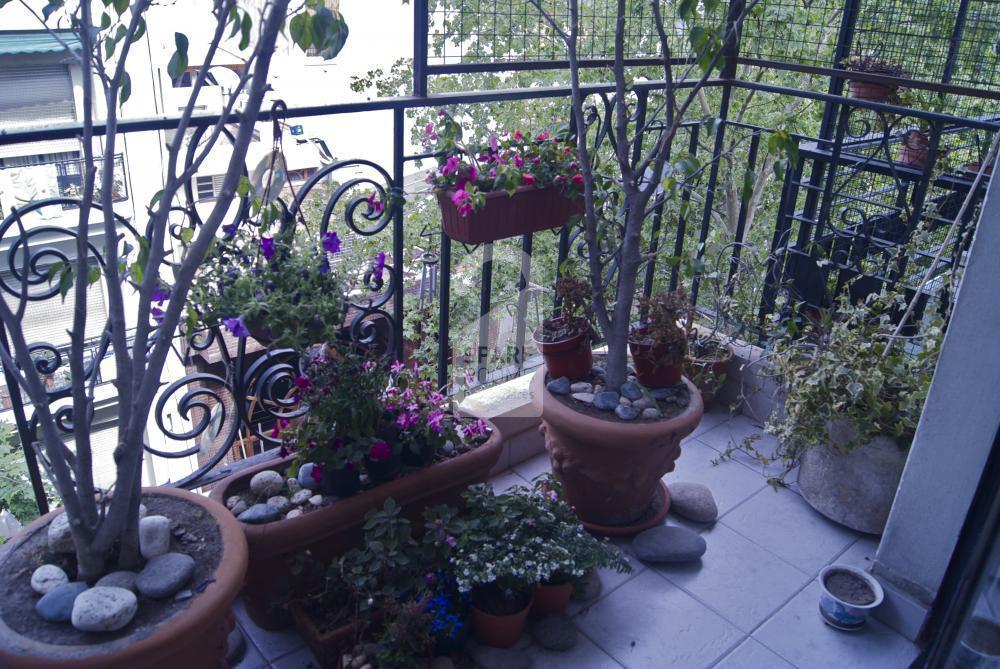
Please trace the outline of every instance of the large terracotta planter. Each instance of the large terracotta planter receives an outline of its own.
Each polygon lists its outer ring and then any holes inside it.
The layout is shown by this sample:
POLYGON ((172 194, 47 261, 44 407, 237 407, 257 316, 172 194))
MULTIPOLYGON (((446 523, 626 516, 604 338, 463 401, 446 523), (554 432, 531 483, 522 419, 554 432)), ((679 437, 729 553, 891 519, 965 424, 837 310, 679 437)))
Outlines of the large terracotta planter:
POLYGON ((578 334, 559 341, 545 342, 539 338, 540 329, 533 332, 533 338, 544 359, 546 369, 553 378, 567 377, 572 380, 578 379, 588 374, 593 366, 592 350, 590 345, 591 329, 586 319, 577 318, 587 328, 578 334))
MULTIPOLYGON (((804 499, 817 511, 834 521, 859 532, 877 535, 883 533, 908 454, 890 437, 878 436, 846 453, 832 445, 807 449, 802 455, 797 482, 804 499)), ((853 437, 853 429, 848 419, 842 419, 828 425, 832 444, 848 443, 853 437)))
POLYGON ((562 484, 565 497, 583 521, 601 526, 619 526, 633 523, 647 513, 663 475, 673 470, 680 451, 680 441, 694 430, 703 415, 703 403, 696 387, 688 379, 682 379, 688 386, 691 398, 688 406, 678 417, 657 421, 623 422, 594 417, 576 411, 550 394, 546 388, 544 370, 538 370, 531 381, 532 400, 542 419, 541 428, 554 474, 562 484))
POLYGON ((929 147, 930 139, 924 134, 918 131, 912 130, 904 135, 902 142, 899 147, 898 156, 898 162, 904 165, 918 169, 924 168, 930 155, 930 151, 929 147))
MULTIPOLYGON (((170 488, 145 488, 144 494, 179 498, 203 508, 217 523, 223 551, 212 582, 190 599, 187 607, 161 623, 145 636, 125 635, 106 642, 89 645, 57 645, 33 640, 14 631, 0 619, 0 668, 12 669, 217 669, 226 652, 226 638, 235 625, 229 608, 240 590, 247 565, 247 544, 240 524, 224 506, 188 491, 170 488)), ((10 547, 0 558, 0 570, 6 571, 19 546, 39 532, 45 532, 49 522, 62 511, 56 510, 36 520, 14 538, 10 547)), ((139 606, 151 606, 146 599, 139 606)))
MULTIPOLYGON (((489 472, 498 460, 502 450, 503 438, 498 429, 491 424, 493 431, 489 440, 472 451, 393 480, 298 517, 259 525, 242 524, 249 547, 250 557, 243 594, 248 613, 257 625, 266 629, 280 629, 292 623, 283 603, 295 584, 289 562, 296 554, 308 549, 319 559, 326 560, 341 554, 361 541, 364 516, 371 509, 381 507, 390 496, 404 509, 404 514, 412 520, 418 519, 426 505, 458 504, 462 491, 469 485, 485 481, 489 472)), ((247 488, 254 474, 267 469, 281 469, 290 464, 293 455, 244 470, 220 482, 211 492, 211 498, 219 502, 247 488)))
POLYGON ((582 197, 572 199, 565 197, 559 189, 554 187, 539 189, 533 186, 522 186, 511 197, 504 190, 485 193, 486 206, 463 217, 451 200, 454 191, 439 191, 437 196, 442 215, 442 230, 453 240, 469 244, 489 243, 499 239, 508 238, 561 227, 567 224, 571 216, 584 213, 585 207, 582 197))

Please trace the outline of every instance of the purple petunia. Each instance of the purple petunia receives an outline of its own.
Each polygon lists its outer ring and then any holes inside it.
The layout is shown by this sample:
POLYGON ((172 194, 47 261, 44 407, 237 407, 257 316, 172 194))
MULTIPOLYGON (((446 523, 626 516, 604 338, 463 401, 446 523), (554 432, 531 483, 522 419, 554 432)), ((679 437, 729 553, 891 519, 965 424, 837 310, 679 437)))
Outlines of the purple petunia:
POLYGON ((472 211, 472 205, 469 201, 469 193, 464 190, 458 190, 451 196, 451 200, 458 210, 461 216, 468 216, 472 211))
POLYGON ((366 200, 370 210, 377 214, 382 214, 384 207, 382 201, 378 198, 377 193, 373 191, 366 200))
POLYGON ((272 237, 262 236, 260 242, 261 253, 267 261, 270 261, 273 257, 275 253, 275 241, 272 237))
POLYGON ((156 321, 158 324, 161 323, 165 316, 165 312, 161 309, 155 306, 150 308, 150 314, 154 321, 156 321))
POLYGON ((386 253, 384 251, 377 253, 375 264, 374 273, 378 281, 381 281, 383 278, 383 274, 385 267, 386 257, 386 253))
POLYGON ((461 161, 460 157, 456 156, 450 156, 447 160, 445 164, 441 169, 441 174, 445 176, 457 172, 459 168, 461 161))
POLYGON ((224 234, 224 239, 231 240, 236 234, 240 223, 237 222, 221 226, 224 234))
POLYGON ((170 288, 160 285, 153 288, 151 300, 157 303, 161 304, 170 298, 171 292, 170 288))
POLYGON ((318 463, 315 463, 310 473, 313 480, 318 486, 322 482, 322 473, 323 475, 322 465, 318 463))
POLYGON ((374 462, 385 461, 389 460, 392 454, 389 446, 385 441, 377 440, 372 443, 369 452, 369 459, 374 462))
POLYGON ((324 234, 322 242, 323 248, 327 253, 335 254, 340 252, 341 248, 341 241, 336 232, 328 232, 324 234))
POLYGON ((243 321, 242 317, 231 317, 223 320, 223 325, 231 332, 233 336, 240 337, 245 337, 251 334, 243 321))

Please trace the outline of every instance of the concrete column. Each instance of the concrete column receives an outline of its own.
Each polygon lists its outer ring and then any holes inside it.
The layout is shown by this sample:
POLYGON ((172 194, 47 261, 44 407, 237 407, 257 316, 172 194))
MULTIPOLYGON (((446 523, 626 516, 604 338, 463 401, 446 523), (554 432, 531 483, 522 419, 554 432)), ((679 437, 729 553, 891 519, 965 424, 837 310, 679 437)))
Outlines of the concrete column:
POLYGON ((942 581, 1000 422, 1000 271, 1000 179, 993 178, 990 184, 935 374, 872 571, 887 587, 887 601, 878 616, 911 639, 916 637, 942 581))

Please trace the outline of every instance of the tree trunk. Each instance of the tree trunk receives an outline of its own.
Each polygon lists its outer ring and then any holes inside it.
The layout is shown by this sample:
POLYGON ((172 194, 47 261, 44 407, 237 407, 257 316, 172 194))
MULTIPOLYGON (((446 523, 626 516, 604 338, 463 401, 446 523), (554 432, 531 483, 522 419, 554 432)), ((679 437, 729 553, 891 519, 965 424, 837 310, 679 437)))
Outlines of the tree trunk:
POLYGON ((85 545, 81 543, 77 543, 76 549, 77 563, 77 575, 76 580, 85 582, 92 584, 105 574, 105 555, 104 551, 95 549, 92 542, 85 545))
POLYGON ((608 361, 606 371, 606 389, 617 391, 626 380, 628 375, 627 357, 628 353, 628 338, 632 315, 632 307, 634 302, 640 258, 641 233, 644 220, 645 208, 650 198, 637 190, 626 195, 626 218, 616 292, 616 300, 613 310, 611 328, 606 334, 608 349, 608 361))

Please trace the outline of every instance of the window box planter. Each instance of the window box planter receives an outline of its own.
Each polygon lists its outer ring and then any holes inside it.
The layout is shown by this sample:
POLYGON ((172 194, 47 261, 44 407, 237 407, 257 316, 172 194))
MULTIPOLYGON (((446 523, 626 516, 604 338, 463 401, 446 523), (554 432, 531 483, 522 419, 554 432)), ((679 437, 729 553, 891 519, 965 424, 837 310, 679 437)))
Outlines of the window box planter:
POLYGON ((0 574, 4 574, 5 607, 0 618, 0 665, 6 669, 174 669, 217 669, 226 652, 226 639, 235 624, 229 609, 242 584, 247 564, 247 543, 240 524, 224 506, 188 491, 171 488, 145 488, 142 495, 151 515, 158 512, 158 499, 175 505, 178 499, 213 520, 219 534, 211 539, 220 547, 215 570, 199 575, 197 568, 188 586, 194 594, 190 599, 178 602, 172 599, 162 600, 162 612, 141 618, 144 607, 148 612, 158 605, 141 597, 138 617, 119 632, 105 632, 100 635, 78 632, 66 623, 48 623, 37 617, 36 629, 41 635, 57 625, 70 630, 62 643, 48 642, 14 630, 10 616, 35 616, 34 611, 10 610, 13 578, 28 580, 31 571, 24 574, 25 560, 33 564, 36 556, 22 554, 27 550, 35 552, 40 541, 45 542, 48 525, 62 510, 56 510, 36 520, 20 532, 0 559, 0 574), (200 593, 196 587, 203 580, 207 586, 200 593), (75 643, 70 636, 80 637, 75 643))
POLYGON ((567 224, 571 216, 584 213, 585 206, 582 198, 570 199, 565 197, 559 189, 554 187, 539 189, 532 186, 522 186, 510 197, 504 190, 485 193, 486 206, 465 216, 461 215, 451 199, 454 191, 438 191, 437 196, 442 215, 442 230, 453 240, 468 244, 489 243, 498 240, 561 227, 567 224))
MULTIPOLYGON (((461 492, 469 485, 485 481, 489 472, 499 459, 504 439, 495 425, 490 424, 492 434, 488 440, 473 450, 448 460, 434 464, 298 517, 257 525, 243 524, 250 556, 243 593, 247 611, 258 626, 272 630, 287 627, 292 619, 282 604, 294 590, 295 580, 290 564, 295 555, 308 548, 318 559, 327 560, 343 553, 362 539, 364 516, 369 509, 381 507, 390 496, 400 505, 411 520, 418 520, 423 509, 432 504, 459 504, 461 492)), ((217 484, 210 497, 220 502, 247 488, 254 474, 267 469, 282 470, 291 463, 293 456, 270 461, 237 473, 217 484)))

